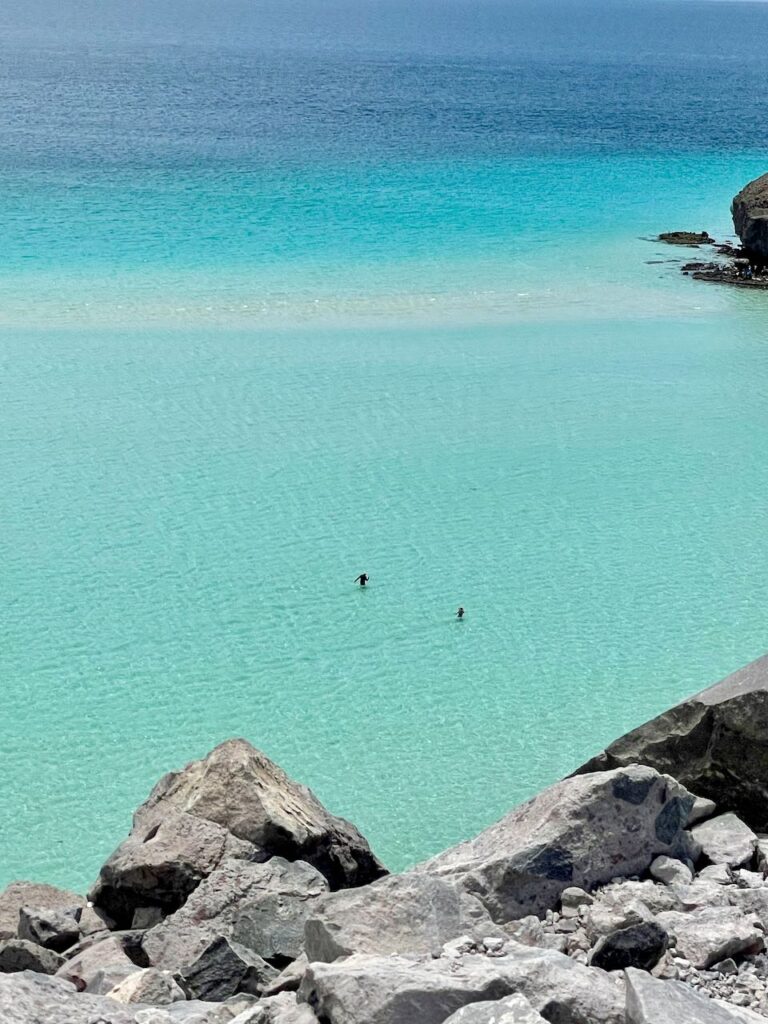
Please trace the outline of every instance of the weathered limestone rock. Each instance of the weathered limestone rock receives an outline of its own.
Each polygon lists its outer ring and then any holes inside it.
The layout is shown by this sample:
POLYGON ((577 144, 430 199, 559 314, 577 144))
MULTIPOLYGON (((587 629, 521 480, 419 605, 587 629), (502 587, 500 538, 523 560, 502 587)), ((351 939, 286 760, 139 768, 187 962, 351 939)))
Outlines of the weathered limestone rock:
POLYGON ((756 915, 749 915, 734 907, 706 907, 688 913, 673 911, 658 915, 658 922, 676 941, 676 951, 696 968, 706 969, 724 959, 746 954, 755 954, 764 950, 764 936, 761 924, 756 915))
POLYGON ((390 954, 397 953, 430 953, 439 949, 448 941, 468 933, 478 939, 496 932, 494 926, 481 904, 451 882, 425 874, 409 873, 386 878, 364 888, 348 890, 331 894, 316 904, 306 923, 305 948, 308 960, 329 962, 352 953, 390 954))
POLYGON ((549 788, 476 837, 422 864, 416 870, 457 880, 485 904, 495 921, 502 923, 530 913, 542 914, 556 905, 563 890, 574 885, 590 890, 618 875, 636 875, 645 871, 659 854, 676 855, 681 843, 683 830, 694 799, 675 782, 646 767, 635 765, 620 770, 570 778, 549 788))
POLYGON ((444 1024, 546 1024, 545 1019, 534 1009, 526 998, 518 993, 498 1001, 474 1003, 459 1010, 449 1018, 444 1024))
POLYGON ((34 908, 25 906, 20 909, 18 934, 20 938, 60 953, 68 949, 81 939, 79 922, 82 911, 81 907, 62 909, 34 908))
POLYGON ((746 250, 764 259, 768 257, 768 173, 747 184, 732 200, 732 212, 734 227, 746 250))
POLYGON ((663 856, 655 858, 650 867, 650 873, 656 879, 669 885, 676 884, 691 884, 693 877, 693 872, 679 860, 663 856))
POLYGON ((615 931, 653 921, 653 914, 644 903, 637 899, 623 900, 621 893, 605 892, 588 909, 584 922, 584 927, 589 938, 593 943, 599 938, 615 931))
POLYGON ((25 971, 17 974, 0 975, 0 1020, 5 1024, 139 1024, 136 1013, 110 999, 86 994, 78 993, 74 986, 61 979, 25 971))
POLYGON ((324 1024, 403 1024, 407 1021, 422 1024, 442 1024, 452 1013, 473 1002, 498 1000, 517 993, 523 994, 543 1017, 559 1024, 624 1024, 623 993, 605 973, 585 967, 557 952, 518 946, 506 957, 498 960, 470 954, 456 959, 437 959, 356 955, 331 964, 310 964, 299 991, 299 1001, 307 1003, 324 1024))
POLYGON ((152 968, 138 970, 129 976, 107 993, 110 998, 124 1004, 139 1003, 155 1006, 167 1005, 186 998, 185 994, 169 972, 165 972, 152 968))
POLYGON ((190 961, 217 937, 230 938, 267 960, 282 964, 297 957, 302 949, 305 919, 320 898, 328 892, 328 882, 316 869, 302 862, 289 862, 278 856, 264 863, 252 863, 239 860, 228 860, 215 869, 198 887, 179 910, 149 931, 144 937, 143 948, 152 965, 173 970, 190 961))
POLYGON ((667 949, 669 935, 657 921, 650 921, 614 931, 600 938, 592 951, 589 962, 593 966, 608 971, 622 970, 633 967, 649 971, 657 964, 667 949))
POLYGON ((62 963, 58 971, 58 976, 74 984, 78 989, 104 995, 127 976, 139 969, 126 953, 125 944, 121 936, 110 934, 105 938, 88 945, 70 959, 62 963))
POLYGON ((183 904, 192 891, 225 859, 253 857, 255 851, 251 845, 234 837, 223 826, 183 813, 171 813, 144 829, 134 826, 133 831, 102 867, 99 880, 90 893, 90 898, 122 927, 131 927, 137 908, 160 907, 166 913, 171 913, 183 904))
POLYGON ((128 926, 137 907, 158 905, 168 912, 176 911, 197 885, 227 857, 247 856, 261 861, 277 855, 289 860, 302 860, 316 867, 327 879, 332 889, 366 884, 387 873, 357 829, 346 820, 330 815, 310 790, 289 779, 281 769, 243 739, 235 739, 219 745, 207 757, 161 779, 135 815, 131 834, 105 865, 91 898, 122 926, 128 926), (210 826, 202 832, 201 822, 210 826))
POLYGON ((669 710, 621 738, 579 769, 579 773, 600 771, 638 763, 649 765, 676 778, 692 791, 739 815, 755 831, 768 833, 768 656, 764 656, 715 685, 669 710))
POLYGON ((318 1024, 317 1019, 310 1009, 306 1004, 298 1004, 294 995, 287 992, 277 996, 260 1000, 258 1004, 235 1018, 231 1024, 318 1024))
POLYGON ((689 816, 687 824, 689 828, 698 823, 714 816, 716 812, 716 806, 715 802, 704 797, 696 796, 694 804, 689 816))
POLYGON ((0 895, 0 940, 19 937, 18 932, 20 912, 22 907, 27 906, 43 910, 64 910, 85 905, 85 899, 77 894, 48 885, 22 881, 18 881, 10 884, 0 895))
POLYGON ((751 861, 757 846, 757 835, 733 813, 726 813, 697 825, 693 830, 694 837, 701 845, 703 854, 714 864, 725 864, 731 867, 737 867, 751 861))
POLYGON ((264 996, 273 996, 285 992, 297 992, 308 965, 306 954, 302 953, 293 961, 272 981, 264 988, 264 996))
POLYGON ((729 867, 724 864, 713 864, 705 867, 700 870, 697 877, 699 881, 714 882, 721 885, 730 885, 733 881, 733 876, 729 867))
POLYGON ((188 965, 180 969, 177 976, 190 998, 216 1002, 241 992, 257 995, 276 977, 278 972, 252 951, 220 937, 214 940, 188 965))
POLYGON ((31 942, 21 939, 10 939, 0 942, 0 973, 10 973, 26 971, 31 971, 47 975, 54 975, 63 962, 63 958, 53 951, 31 942))
POLYGON ((640 881, 625 880, 613 884, 602 890, 595 898, 593 902, 609 903, 614 906, 620 907, 635 901, 639 902, 652 914, 656 914, 666 910, 681 909, 680 902, 674 890, 667 886, 648 880, 640 881))
POLYGON ((731 1010, 696 992, 689 985, 676 981, 661 981, 640 970, 630 969, 626 973, 627 992, 626 999, 626 1024, 744 1024, 744 1018, 736 1007, 731 1010))

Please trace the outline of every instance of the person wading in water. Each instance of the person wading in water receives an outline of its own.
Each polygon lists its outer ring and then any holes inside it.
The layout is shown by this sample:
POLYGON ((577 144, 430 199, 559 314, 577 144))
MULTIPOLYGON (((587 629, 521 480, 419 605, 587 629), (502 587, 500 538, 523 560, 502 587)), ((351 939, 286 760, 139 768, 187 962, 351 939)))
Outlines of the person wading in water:
POLYGON ((361 587, 365 587, 370 577, 365 573, 361 573, 354 581, 355 583, 359 582, 361 587))
POLYGON ((465 614, 465 610, 463 607, 459 607, 456 616, 458 620, 462 620, 465 614))

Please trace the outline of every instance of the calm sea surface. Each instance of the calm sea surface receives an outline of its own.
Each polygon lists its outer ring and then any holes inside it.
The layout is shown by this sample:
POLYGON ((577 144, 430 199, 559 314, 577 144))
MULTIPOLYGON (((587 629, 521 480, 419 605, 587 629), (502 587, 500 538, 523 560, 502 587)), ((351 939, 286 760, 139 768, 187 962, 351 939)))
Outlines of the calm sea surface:
POLYGON ((730 196, 768 166, 768 4, 691 1, 539 4, 475 2, 277 3, 200 2, 51 4, 10 0, 0 13, 0 885, 17 876, 86 887, 156 778, 232 735, 246 736, 360 827, 389 866, 399 869, 475 832, 632 726, 768 649, 768 298, 690 282, 669 261, 690 255, 647 240, 664 229, 705 229, 728 236, 730 196), (362 570, 372 577, 366 592, 351 583, 362 570))

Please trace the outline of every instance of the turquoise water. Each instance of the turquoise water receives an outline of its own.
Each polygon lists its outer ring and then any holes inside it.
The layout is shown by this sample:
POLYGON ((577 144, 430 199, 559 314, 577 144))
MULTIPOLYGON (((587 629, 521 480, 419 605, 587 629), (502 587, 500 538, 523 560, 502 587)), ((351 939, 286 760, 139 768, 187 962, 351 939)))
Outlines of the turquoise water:
MULTIPOLYGON (((168 50, 104 37, 85 48, 86 27, 53 44, 19 20, 0 72, 0 451, 2 564, 0 882, 25 876, 84 888, 156 778, 232 735, 244 735, 361 827, 387 865, 399 869, 473 833, 640 721, 765 651, 768 344, 765 297, 695 284, 667 262, 689 255, 647 240, 665 228, 699 228, 727 236, 729 197, 765 167, 761 137, 728 118, 747 87, 757 116, 767 103, 763 58, 768 12, 749 8, 749 42, 732 4, 592 6, 559 37, 520 13, 515 35, 495 7, 473 35, 444 31, 430 48, 416 29, 372 58, 324 40, 315 64, 287 51, 275 35, 224 52, 209 38, 168 50), (351 584, 361 570, 372 576, 366 592, 351 584)), ((372 22, 350 30, 371 47, 372 22)))

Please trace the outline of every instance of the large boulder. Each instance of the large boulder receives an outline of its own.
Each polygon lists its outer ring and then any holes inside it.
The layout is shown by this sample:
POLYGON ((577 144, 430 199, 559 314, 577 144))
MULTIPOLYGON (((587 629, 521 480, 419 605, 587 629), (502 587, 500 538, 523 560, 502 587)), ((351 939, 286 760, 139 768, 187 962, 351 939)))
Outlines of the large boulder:
POLYGON ((31 942, 20 939, 10 939, 0 942, 0 973, 10 973, 26 971, 32 971, 47 975, 55 974, 63 962, 63 958, 55 952, 31 942))
POLYGON ((487 913, 479 902, 451 881, 428 875, 413 872, 382 879, 367 887, 329 894, 316 905, 306 923, 305 950, 309 960, 329 962, 352 953, 390 954, 427 953, 438 952, 444 943, 468 933, 479 939, 495 931, 487 913))
POLYGON ((483 901, 495 921, 502 923, 533 913, 539 915, 555 907, 563 890, 574 885, 589 890, 618 876, 638 875, 646 871, 657 855, 677 855, 687 845, 683 829, 695 798, 674 781, 645 766, 635 765, 623 769, 574 777, 554 785, 515 810, 474 839, 445 852, 419 866, 416 870, 454 880, 483 901))
POLYGON ((710 819, 694 827, 692 834, 701 847, 703 854, 714 864, 724 864, 730 867, 737 867, 751 861, 755 853, 757 845, 757 837, 751 829, 734 814, 727 813, 710 819))
POLYGON ((525 996, 540 1014, 556 1024, 624 1024, 624 1000, 622 990, 603 972, 585 967, 555 951, 516 946, 512 954, 500 960, 474 955, 440 959, 355 955, 331 964, 310 964, 298 993, 299 1002, 306 1002, 324 1024, 440 1024, 468 1003, 501 999, 518 992, 525 996))
POLYGON ((262 999, 252 1008, 245 1011, 233 1020, 231 1024, 318 1024, 317 1018, 306 1004, 298 1004, 295 997, 292 993, 283 993, 276 996, 262 999))
POLYGON ((268 984, 276 977, 278 972, 250 950, 220 936, 215 939, 191 962, 179 970, 177 976, 190 998, 216 1002, 242 992, 259 996, 268 984))
POLYGON ((275 856, 304 861, 319 869, 333 889, 366 884, 387 873, 355 826, 329 813, 309 789, 293 781, 275 764, 244 740, 235 738, 218 746, 204 759, 190 763, 181 771, 168 774, 157 783, 146 802, 136 811, 130 835, 107 862, 91 895, 94 903, 108 912, 122 927, 129 927, 137 907, 160 906, 166 913, 178 909, 197 885, 227 857, 241 857, 263 861, 275 856))
POLYGON ((18 881, 10 884, 0 895, 0 940, 19 937, 18 932, 21 908, 26 906, 48 911, 67 910, 85 906, 85 899, 78 894, 49 885, 23 881, 18 881))
POLYGON ((626 973, 626 1024, 746 1024, 746 1014, 735 1006, 729 1008, 697 992, 689 985, 675 981, 661 981, 641 970, 629 969, 626 973))
POLYGON ((26 906, 20 910, 18 936, 21 938, 57 952, 62 953, 78 942, 81 936, 80 925, 81 907, 62 909, 34 908, 26 906))
POLYGON ((290 862, 277 856, 264 863, 254 863, 237 860, 226 860, 202 882, 180 909, 147 932, 143 941, 143 948, 151 964, 166 969, 176 969, 201 951, 217 937, 231 938, 281 967, 298 956, 302 948, 305 919, 319 899, 328 892, 328 882, 316 869, 303 862, 290 862))
POLYGON ((768 174, 764 174, 746 185, 733 199, 731 208, 735 230, 746 250, 764 260, 768 260, 768 174))
POLYGON ((79 993, 73 985, 63 980, 29 972, 0 976, 0 1021, 4 1024, 140 1024, 137 1012, 110 999, 99 996, 79 993))
POLYGON ((707 969, 720 961, 740 955, 761 953, 764 948, 764 933, 758 915, 746 913, 737 907, 716 907, 704 907, 690 912, 669 911, 661 913, 656 921, 675 939, 677 953, 699 969, 707 969))
POLYGON ((651 970, 660 960, 668 947, 668 934, 657 921, 648 921, 614 931, 600 938, 592 951, 590 958, 591 965, 607 971, 623 970, 630 967, 651 970))
POLYGON ((57 972, 58 976, 72 983, 80 990, 104 995, 128 976, 139 969, 126 950, 126 943, 121 935, 110 934, 103 940, 85 944, 74 956, 62 963, 57 972))
POLYGON ((607 749, 578 769, 577 774, 613 769, 641 762, 673 776, 697 794, 713 800, 722 808, 736 813, 757 832, 768 831, 768 659, 766 655, 711 687, 667 711, 612 743, 607 749))

